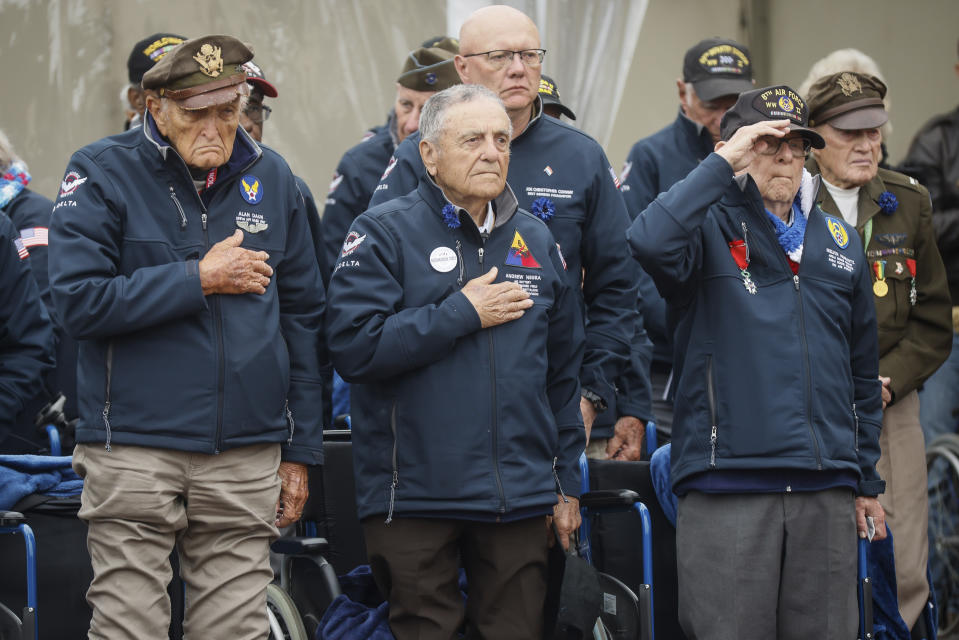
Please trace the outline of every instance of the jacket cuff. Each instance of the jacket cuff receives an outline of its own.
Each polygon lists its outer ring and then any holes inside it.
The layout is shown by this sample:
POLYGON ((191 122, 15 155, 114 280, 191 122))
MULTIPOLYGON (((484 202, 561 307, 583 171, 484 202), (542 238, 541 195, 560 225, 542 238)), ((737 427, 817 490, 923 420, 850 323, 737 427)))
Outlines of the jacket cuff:
POLYGON ((862 480, 857 487, 857 496, 874 497, 884 493, 886 483, 882 480, 870 480, 872 481, 862 480))

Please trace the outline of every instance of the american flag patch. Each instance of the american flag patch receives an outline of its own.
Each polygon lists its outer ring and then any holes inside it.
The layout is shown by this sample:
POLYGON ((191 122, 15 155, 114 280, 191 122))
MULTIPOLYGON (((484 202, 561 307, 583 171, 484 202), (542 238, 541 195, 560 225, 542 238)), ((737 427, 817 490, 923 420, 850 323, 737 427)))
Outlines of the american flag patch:
POLYGON ((20 238, 14 238, 14 244, 17 250, 20 260, 25 259, 29 257, 29 253, 27 249, 24 245, 20 238))
POLYGON ((608 167, 609 172, 614 181, 616 188, 619 189, 621 185, 619 178, 616 173, 614 169, 610 166, 611 167, 608 167))
POLYGON ((28 248, 35 246, 48 246, 48 228, 40 227, 35 228, 28 228, 20 230, 20 238, 24 246, 28 248))
POLYGON ((543 171, 549 176, 553 175, 553 171, 550 166, 547 165, 544 169, 543 171))

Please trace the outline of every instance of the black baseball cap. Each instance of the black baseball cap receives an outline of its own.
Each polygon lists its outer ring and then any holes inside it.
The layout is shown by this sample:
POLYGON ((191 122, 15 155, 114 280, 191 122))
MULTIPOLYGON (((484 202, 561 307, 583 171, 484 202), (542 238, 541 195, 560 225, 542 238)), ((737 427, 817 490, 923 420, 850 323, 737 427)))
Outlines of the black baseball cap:
POLYGON ((143 39, 135 44, 127 60, 129 83, 139 85, 144 74, 150 69, 173 48, 186 40, 185 36, 169 33, 156 33, 143 39))
POLYGON ((554 80, 550 77, 545 75, 541 75, 538 93, 544 105, 555 105, 563 115, 565 115, 572 120, 576 119, 574 112, 568 107, 561 102, 558 88, 554 80))
POLYGON ((790 121, 789 130, 798 132, 809 141, 814 148, 821 149, 825 147, 825 141, 817 132, 807 127, 808 113, 806 104, 796 91, 785 85, 778 85, 745 92, 740 94, 734 106, 727 111, 722 118, 720 131, 722 140, 728 141, 739 128, 764 121, 785 119, 790 121))
POLYGON ((709 38, 698 43, 685 52, 683 69, 683 81, 693 84, 697 96, 704 101, 710 101, 725 95, 736 95, 753 89, 751 60, 748 48, 734 41, 720 38, 709 38))

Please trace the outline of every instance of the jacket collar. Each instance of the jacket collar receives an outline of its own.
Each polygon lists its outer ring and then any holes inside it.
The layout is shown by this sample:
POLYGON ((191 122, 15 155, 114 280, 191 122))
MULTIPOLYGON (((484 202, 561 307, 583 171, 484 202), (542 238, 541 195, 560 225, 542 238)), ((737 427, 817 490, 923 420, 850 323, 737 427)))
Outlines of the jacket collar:
MULTIPOLYGON (((442 190, 428 173, 424 173, 418 187, 418 192, 422 198, 438 217, 442 218, 442 210, 448 203, 456 208, 461 220, 464 216, 473 221, 466 210, 450 202, 442 190)), ((512 217, 518 209, 518 200, 507 182, 504 189, 492 202, 493 209, 495 214, 494 229, 505 225, 512 217)))
POLYGON ((678 113, 676 121, 680 130, 693 146, 698 145, 699 151, 703 154, 700 160, 704 159, 708 154, 714 150, 714 146, 711 135, 705 126, 692 120, 685 114, 680 106, 678 109, 678 113))
MULTIPOLYGON (((878 171, 876 175, 868 182, 860 188, 858 197, 857 210, 857 229, 861 227, 881 210, 878 204, 879 197, 886 189, 878 171)), ((821 188, 817 199, 822 209, 829 214, 842 217, 838 206, 827 189, 821 188)), ((810 157, 805 166, 819 178, 820 169, 815 159, 810 157)))
POLYGON ((537 95, 532 106, 534 111, 532 117, 523 131, 513 139, 513 144, 521 137, 535 129, 543 119, 543 107, 541 97, 537 95))

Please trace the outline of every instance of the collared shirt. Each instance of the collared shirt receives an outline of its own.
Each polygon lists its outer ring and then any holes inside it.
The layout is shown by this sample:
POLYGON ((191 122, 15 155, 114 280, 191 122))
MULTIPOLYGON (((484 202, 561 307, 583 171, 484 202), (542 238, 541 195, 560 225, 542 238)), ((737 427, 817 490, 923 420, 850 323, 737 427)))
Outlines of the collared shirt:
POLYGON ((492 205, 491 201, 487 206, 487 214, 485 219, 482 225, 478 229, 481 234, 489 234, 494 224, 495 220, 495 216, 492 205))

